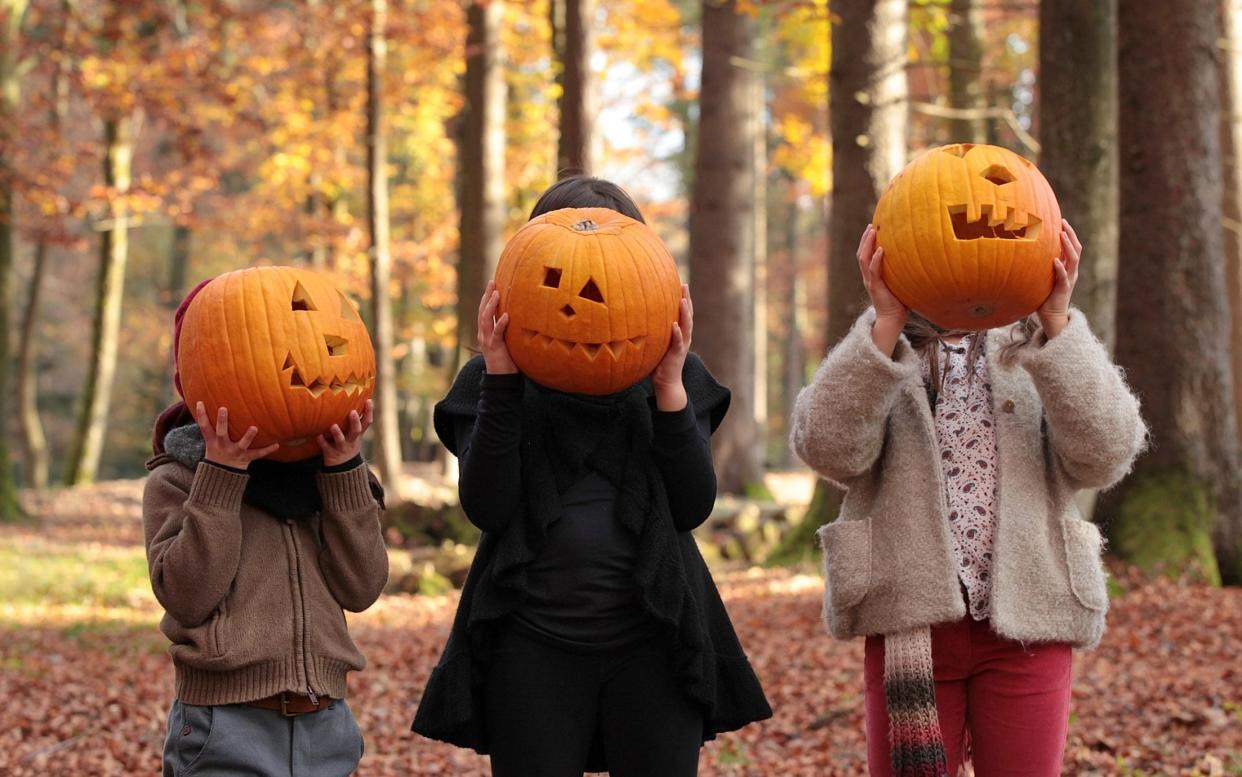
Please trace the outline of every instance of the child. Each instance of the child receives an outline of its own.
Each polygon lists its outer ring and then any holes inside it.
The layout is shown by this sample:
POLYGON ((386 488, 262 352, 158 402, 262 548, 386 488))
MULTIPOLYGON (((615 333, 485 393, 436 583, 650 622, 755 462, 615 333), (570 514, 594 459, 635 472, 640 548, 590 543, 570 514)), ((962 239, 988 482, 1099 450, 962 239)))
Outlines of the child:
MULTIPOLYGON (((157 420, 143 501, 144 530, 152 588, 166 612, 160 627, 172 643, 176 696, 170 712, 163 758, 165 777, 186 774, 221 777, 243 774, 273 777, 352 775, 363 753, 363 737, 346 702, 346 673, 362 669, 365 661, 348 634, 343 609, 360 612, 376 601, 387 578, 387 560, 378 518, 383 493, 362 462, 360 441, 373 416, 369 400, 362 415, 351 411, 346 432, 335 425, 318 439, 323 456, 288 464, 261 460, 279 447, 250 448, 258 430, 251 426, 236 441, 229 429, 227 408, 220 408, 214 426, 200 401, 192 417, 183 402, 169 407, 157 420)), ((179 323, 194 293, 176 311, 179 323)))
POLYGON ((847 490, 839 518, 818 531, 826 567, 825 619, 834 638, 865 636, 865 705, 870 775, 957 775, 968 736, 978 777, 1060 774, 1070 699, 1071 647, 1093 647, 1101 640, 1108 601, 1098 528, 1080 518, 1074 499, 1076 490, 1109 487, 1126 473, 1147 439, 1137 401, 1078 311, 1069 307, 1082 247, 1069 224, 1064 222, 1053 290, 1034 318, 1007 331, 944 332, 906 310, 885 286, 874 226, 865 230, 857 257, 873 305, 828 356, 796 403, 791 441, 803 461, 847 490))
MULTIPOLYGON (((680 777, 696 774, 701 742, 772 714, 690 533, 712 511, 716 485, 708 438, 728 409, 729 394, 689 351, 693 308, 685 295, 669 350, 650 378, 614 395, 599 397, 565 394, 536 385, 518 372, 503 342, 508 316, 495 317, 500 295, 492 283, 482 298, 478 317, 482 355, 468 362, 435 413, 436 428, 446 446, 460 458, 460 504, 483 533, 448 643, 424 694, 412 729, 424 735, 490 754, 496 777, 573 777, 607 768, 616 777, 680 777)), ((615 185, 592 177, 564 178, 543 195, 531 216, 566 207, 607 207, 642 221, 634 202, 615 185)))

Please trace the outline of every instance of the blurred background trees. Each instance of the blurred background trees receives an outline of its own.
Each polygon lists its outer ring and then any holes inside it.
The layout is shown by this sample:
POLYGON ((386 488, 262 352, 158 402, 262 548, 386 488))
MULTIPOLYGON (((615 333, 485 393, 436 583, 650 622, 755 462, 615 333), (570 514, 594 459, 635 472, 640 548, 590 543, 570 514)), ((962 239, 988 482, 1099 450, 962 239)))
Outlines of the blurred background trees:
MULTIPOLYGON (((1129 483, 1098 507, 1118 550, 1142 560, 1242 580, 1238 429, 1242 427, 1242 265, 1239 260, 1239 9, 1235 0, 1003 0, 285 0, 0 0, 0 352, 0 516, 16 515, 15 488, 141 475, 152 417, 170 400, 171 314, 183 294, 202 278, 256 263, 298 263, 325 270, 361 303, 382 362, 372 454, 386 482, 438 455, 429 413, 474 343, 476 303, 504 241, 558 175, 586 170, 629 188, 679 261, 696 299, 695 347, 736 396, 715 448, 723 489, 763 498, 766 473, 793 465, 783 438, 793 396, 864 303, 852 255, 887 178, 923 148, 949 142, 1001 143, 1041 163, 1087 247, 1077 300, 1143 395, 1156 443, 1129 483)), ((811 553, 808 530, 835 516, 838 494, 821 483, 806 519, 785 544, 789 558, 811 553)))

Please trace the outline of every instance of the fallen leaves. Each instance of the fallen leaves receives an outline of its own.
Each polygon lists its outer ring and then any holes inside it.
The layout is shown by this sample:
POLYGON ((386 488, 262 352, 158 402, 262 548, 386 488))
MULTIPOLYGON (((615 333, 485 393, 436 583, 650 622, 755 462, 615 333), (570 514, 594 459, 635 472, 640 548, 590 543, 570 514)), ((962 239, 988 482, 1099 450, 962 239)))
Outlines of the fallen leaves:
MULTIPOLYGON (((1177 775, 1219 777, 1242 774, 1242 671, 1237 650, 1242 641, 1242 591, 1145 580, 1117 570, 1128 592, 1113 603, 1108 631, 1099 650, 1077 654, 1071 721, 1065 759, 1066 775, 1177 775)), ((0 608, 0 767, 4 775, 130 775, 158 773, 173 673, 157 626, 159 608, 146 598, 77 607, 67 602, 0 608)), ((718 777, 865 775, 861 671, 862 643, 830 640, 819 621, 823 583, 816 577, 781 571, 752 571, 718 575, 722 594, 776 713, 773 719, 723 736, 703 749, 701 775, 718 777)), ((370 665, 350 679, 350 701, 367 736, 367 755, 358 773, 364 777, 489 774, 485 757, 415 736, 408 730, 420 693, 447 637, 457 594, 436 597, 386 596, 365 614, 350 617, 351 628, 370 665)), ((22 554, 54 540, 57 554, 74 542, 140 543, 132 528, 96 526, 74 518, 39 529, 0 528, 0 549, 22 554)), ((132 491, 108 495, 132 500, 132 491)))

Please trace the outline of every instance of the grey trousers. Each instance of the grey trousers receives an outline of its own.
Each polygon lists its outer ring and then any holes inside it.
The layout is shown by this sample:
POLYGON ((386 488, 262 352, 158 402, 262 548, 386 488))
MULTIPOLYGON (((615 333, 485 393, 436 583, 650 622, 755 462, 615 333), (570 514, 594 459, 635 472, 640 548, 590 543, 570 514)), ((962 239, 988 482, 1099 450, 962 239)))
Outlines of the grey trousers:
POLYGON ((344 777, 353 774, 364 752, 363 736, 347 704, 342 700, 318 712, 286 718, 280 712, 242 705, 198 706, 174 701, 170 710, 163 759, 163 777, 344 777))

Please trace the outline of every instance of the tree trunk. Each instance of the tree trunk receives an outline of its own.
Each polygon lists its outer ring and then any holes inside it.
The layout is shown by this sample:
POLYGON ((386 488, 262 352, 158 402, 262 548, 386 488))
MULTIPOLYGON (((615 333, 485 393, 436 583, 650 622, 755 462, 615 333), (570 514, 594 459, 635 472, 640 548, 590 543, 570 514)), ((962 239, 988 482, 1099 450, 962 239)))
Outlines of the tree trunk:
MULTIPOLYGON (((835 4, 840 20, 832 26, 830 85, 830 128, 833 141, 833 196, 830 220, 830 254, 828 258, 828 349, 835 345, 847 332, 868 302, 855 257, 859 238, 871 220, 880 194, 905 163, 907 114, 906 51, 906 3, 901 0, 841 0, 835 4)), ((821 479, 799 535, 805 552, 811 552, 810 534, 821 525, 836 518, 842 493, 821 479)))
POLYGON ((558 81, 563 89, 558 103, 560 117, 557 165, 557 178, 575 174, 590 174, 594 168, 595 125, 596 104, 590 61, 595 48, 594 15, 594 0, 552 0, 554 24, 563 20, 563 28, 554 28, 554 48, 560 63, 558 81))
MULTIPOLYGON (((794 402, 797 392, 805 380, 805 366, 801 326, 805 304, 805 286, 799 275, 799 230, 801 209, 798 204, 796 192, 792 192, 786 229, 786 258, 782 268, 784 277, 780 288, 783 296, 781 308, 784 319, 782 329, 783 339, 782 368, 783 378, 780 384, 780 413, 785 422, 782 431, 783 437, 788 438, 788 421, 792 416, 794 402)), ((784 444, 781 448, 781 465, 791 467, 795 459, 791 446, 784 444)))
POLYGON ((386 137, 383 108, 384 79, 387 55, 385 32, 387 16, 387 0, 372 0, 372 17, 367 46, 367 118, 368 212, 370 239, 370 269, 373 340, 376 357, 376 386, 374 394, 374 457, 384 485, 399 501, 401 458, 394 352, 394 332, 392 306, 389 287, 391 272, 386 137))
POLYGON ((764 118, 766 107, 766 91, 764 73, 752 69, 748 74, 750 82, 750 97, 749 118, 753 122, 751 163, 753 194, 753 220, 751 253, 753 268, 754 307, 752 316, 754 360, 753 380, 754 384, 754 417, 759 436, 758 443, 762 466, 766 462, 769 436, 768 423, 769 332, 769 266, 768 245, 767 130, 764 118))
POLYGON ((460 154, 461 185, 459 257, 457 271, 457 368, 467 361, 477 343, 477 314, 478 304, 488 280, 492 278, 502 246, 502 234, 505 217, 504 195, 506 86, 501 65, 500 28, 503 3, 477 0, 468 7, 465 86, 466 98, 460 154))
POLYGON ((1086 315, 1094 332, 1111 348, 1115 340, 1118 227, 1117 86, 1116 44, 1117 0, 1042 0, 1040 7, 1040 37, 1039 114, 1041 141, 1040 168, 1057 194, 1062 211, 1072 223, 1085 248, 1074 302, 1086 315))
POLYGON ((741 493, 762 483, 761 437, 755 418, 754 288, 752 255, 754 226, 753 155, 755 126, 749 74, 734 64, 734 58, 750 58, 754 23, 748 15, 737 12, 735 0, 702 3, 703 54, 698 138, 689 224, 690 274, 696 301, 694 347, 714 375, 733 392, 730 413, 714 438, 718 485, 724 493, 741 493))
POLYGON ((1226 280, 1231 318, 1232 375, 1234 384, 1234 402, 1240 436, 1242 436, 1242 164, 1238 161, 1242 150, 1242 21, 1237 17, 1242 11, 1235 0, 1224 0, 1222 7, 1224 49, 1220 58, 1222 73, 1222 141, 1225 163, 1225 185, 1224 212, 1225 218, 1226 280))
POLYGON ((110 222, 100 234, 100 267, 97 283, 89 368, 82 394, 73 450, 66 467, 65 484, 73 486, 95 482, 104 443, 116 366, 128 243, 128 215, 124 198, 130 184, 132 149, 129 118, 107 119, 104 124, 106 151, 104 161, 104 183, 113 194, 110 222))
POLYGON ((8 405, 10 293, 14 249, 12 176, 8 166, 9 127, 19 108, 20 84, 17 69, 16 53, 23 18, 28 4, 26 0, 0 0, 0 522, 15 520, 20 514, 16 493, 16 485, 9 450, 9 431, 8 420, 11 413, 8 405))
POLYGON ((952 108, 978 111, 977 115, 962 119, 948 119, 951 142, 987 143, 987 121, 982 112, 988 107, 982 81, 982 62, 985 28, 980 0, 950 0, 948 12, 949 100, 952 108))
POLYGON ((1229 317, 1225 292, 1220 139, 1219 73, 1215 57, 1220 30, 1218 0, 1167 0, 1161 3, 1120 0, 1118 8, 1121 219, 1120 254, 1126 261, 1119 278, 1116 355, 1142 400, 1155 443, 1126 481, 1102 497, 1100 512, 1109 519, 1114 549, 1142 566, 1163 565, 1175 571, 1194 569, 1210 578, 1242 583, 1242 486, 1239 482, 1239 451, 1229 350, 1229 317))
POLYGON ((35 363, 37 338, 36 331, 43 278, 45 274, 48 245, 46 238, 40 237, 36 245, 31 276, 28 284, 27 303, 21 322, 17 369, 17 392, 23 447, 25 483, 28 488, 45 489, 48 483, 49 464, 47 444, 37 407, 37 367, 35 363))

